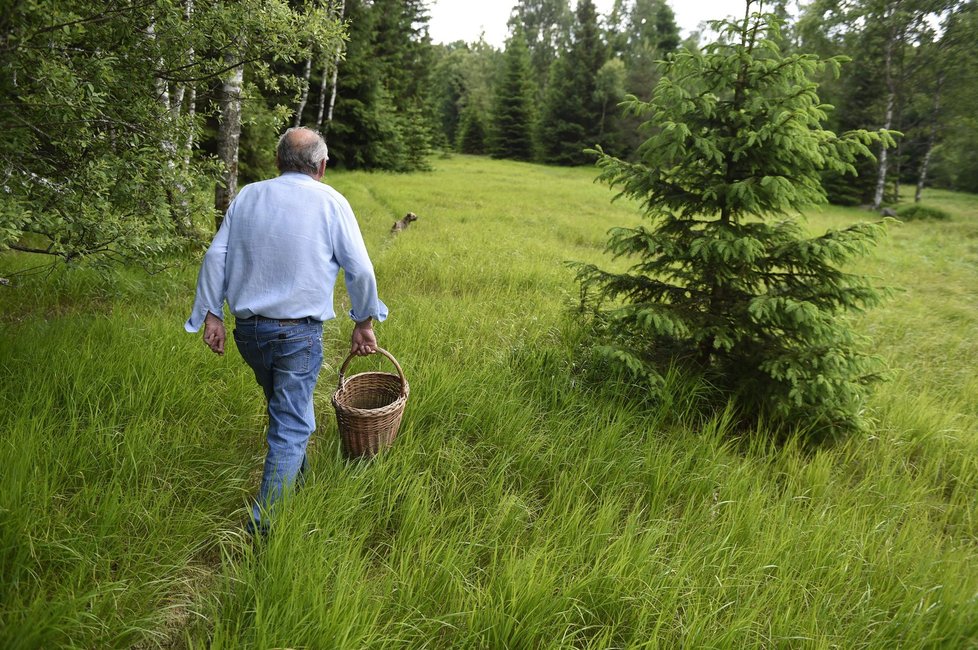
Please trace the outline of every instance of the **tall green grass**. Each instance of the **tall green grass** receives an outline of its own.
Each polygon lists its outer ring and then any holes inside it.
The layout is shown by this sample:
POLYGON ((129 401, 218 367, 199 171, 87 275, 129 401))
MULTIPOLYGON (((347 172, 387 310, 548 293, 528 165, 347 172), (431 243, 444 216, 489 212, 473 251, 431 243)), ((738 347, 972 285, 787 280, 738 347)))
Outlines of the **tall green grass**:
MULTIPOLYGON (((896 289, 885 308, 852 318, 890 370, 868 407, 874 425, 869 434, 813 449, 792 438, 774 445, 769 431, 733 432, 728 414, 695 412, 697 386, 674 375, 659 407, 641 409, 613 386, 584 383, 577 366, 582 338, 570 314, 578 294, 565 260, 601 261, 606 229, 639 221, 634 204, 609 204, 609 190, 591 183, 593 173, 458 156, 437 162, 431 175, 333 174, 328 180, 351 200, 361 222, 392 317, 377 327, 379 342, 401 361, 413 389, 395 450, 371 463, 342 462, 329 400, 349 336, 348 322, 326 324, 327 357, 318 392, 311 481, 286 504, 268 544, 254 548, 240 533, 244 503, 255 488, 263 450, 261 394, 234 349, 219 359, 180 327, 192 300, 193 264, 153 278, 124 272, 107 279, 76 271, 25 277, 0 293, 0 647, 381 648, 978 647, 978 396, 974 370, 978 365, 978 197, 930 191, 924 199, 952 213, 952 221, 895 224, 887 241, 857 269, 896 289), (422 218, 394 239, 387 229, 408 210, 422 218)), ((867 214, 828 207, 808 215, 812 231, 845 225, 867 214)), ((1 276, 30 262, 9 255, 0 259, 1 276)), ((386 367, 383 359, 356 360, 350 370, 386 367)))

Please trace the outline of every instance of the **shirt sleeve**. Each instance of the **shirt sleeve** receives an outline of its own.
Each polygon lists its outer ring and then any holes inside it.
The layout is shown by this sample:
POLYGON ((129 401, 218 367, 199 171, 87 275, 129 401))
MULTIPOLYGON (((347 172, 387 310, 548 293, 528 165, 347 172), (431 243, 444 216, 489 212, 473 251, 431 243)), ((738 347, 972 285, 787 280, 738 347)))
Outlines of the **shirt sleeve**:
POLYGON ((359 322, 371 317, 379 322, 386 320, 388 313, 388 307, 379 299, 375 274, 358 224, 349 205, 342 201, 338 205, 339 216, 336 227, 331 232, 332 244, 335 258, 344 271, 344 277, 347 290, 352 306, 349 315, 355 321, 359 322))
POLYGON ((226 289, 226 269, 225 265, 228 245, 231 218, 232 204, 210 246, 205 254, 198 277, 194 304, 190 316, 184 325, 186 332, 198 332, 209 312, 223 320, 223 311, 226 289))

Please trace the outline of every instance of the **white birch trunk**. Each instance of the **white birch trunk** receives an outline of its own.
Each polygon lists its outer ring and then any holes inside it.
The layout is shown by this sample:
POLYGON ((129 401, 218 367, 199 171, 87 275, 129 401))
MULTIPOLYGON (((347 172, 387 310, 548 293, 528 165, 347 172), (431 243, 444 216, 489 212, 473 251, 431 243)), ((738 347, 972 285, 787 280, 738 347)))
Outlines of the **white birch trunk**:
MULTIPOLYGON (((159 118, 166 123, 166 133, 160 143, 160 148, 165 154, 165 163, 168 174, 166 193, 170 211, 170 216, 180 234, 187 235, 193 230, 191 217, 187 208, 188 202, 185 187, 178 172, 178 158, 179 121, 184 93, 184 84, 175 84, 172 93, 166 80, 157 75, 154 82, 158 100, 164 110, 159 118)), ((152 41, 156 42, 155 19, 147 26, 146 35, 152 41)), ((164 68, 164 61, 161 56, 156 62, 156 73, 160 73, 164 68)))
POLYGON ((189 166, 194 142, 194 122, 196 110, 196 89, 195 85, 190 85, 187 95, 187 121, 188 125, 184 147, 184 162, 185 166, 189 166))
POLYGON ((929 138, 926 152, 922 162, 920 172, 917 183, 915 193, 915 203, 919 203, 921 200, 923 190, 925 185, 927 173, 933 150, 935 139, 933 133, 929 138))
POLYGON ((902 171, 902 167, 901 163, 902 159, 902 147, 903 143, 901 139, 897 144, 897 145, 893 159, 894 174, 892 174, 893 192, 897 202, 899 202, 900 190, 900 179, 902 171))
POLYGON ((321 130, 325 111, 326 101, 326 92, 329 75, 329 62, 325 54, 323 57, 323 69, 319 97, 318 110, 317 114, 316 125, 317 130, 321 130))
POLYGON ((332 88, 327 117, 326 120, 326 130, 328 131, 332 121, 337 94, 338 80, 338 68, 340 57, 339 48, 334 61, 332 79, 332 88))
MULTIPOLYGON (((338 77, 338 68, 342 52, 342 42, 337 45, 337 47, 333 61, 332 88, 328 111, 326 118, 326 124, 325 131, 328 131, 331 124, 337 95, 338 77)), ((345 12, 345 0, 341 0, 339 17, 341 21, 344 16, 345 12)))
POLYGON ((302 90, 297 108, 296 108, 293 126, 298 128, 301 124, 302 116, 308 100, 312 62, 312 53, 310 53, 306 60, 304 69, 302 90))
MULTIPOLYGON (((181 86, 181 95, 186 88, 186 95, 187 105, 186 112, 187 118, 186 136, 184 144, 184 166, 189 168, 194 138, 194 121, 196 110, 196 86, 194 82, 189 82, 181 86)), ((189 23, 192 17, 194 8, 194 0, 186 0, 185 5, 184 18, 189 23)), ((188 63, 193 64, 195 59, 195 52, 193 46, 188 49, 188 63)), ((183 102, 183 96, 181 96, 181 105, 183 102)))
MULTIPOLYGON (((889 130, 892 125, 895 102, 895 91, 892 66, 893 51, 897 35, 897 29, 894 25, 886 47, 885 70, 886 81, 888 92, 883 128, 889 130)), ((884 196, 888 163, 888 150, 884 144, 880 151, 877 181, 873 204, 873 209, 879 211, 884 196)))
MULTIPOLYGON (((174 83, 172 93, 169 93, 168 101, 170 111, 175 121, 178 119, 183 111, 183 106, 188 84, 189 83, 184 82, 180 83, 174 83)), ((194 0, 185 0, 184 7, 184 22, 189 23, 193 14, 194 0)), ((187 49, 187 63, 193 63, 194 57, 194 50, 192 46, 187 49)), ((162 61, 160 63, 162 67, 162 61)))
MULTIPOLYGON (((238 158, 241 127, 241 100, 244 66, 240 64, 231 70, 224 78, 220 94, 220 113, 218 139, 218 157, 223 165, 223 173, 215 187, 215 231, 220 228, 224 216, 237 191, 238 158)), ((227 58, 232 60, 233 54, 229 54, 227 58)))
POLYGON ((171 97, 170 111, 174 118, 179 118, 182 111, 182 106, 184 101, 186 85, 185 83, 180 83, 175 86, 174 92, 171 97))
MULTIPOLYGON (((169 96, 168 85, 166 81, 158 76, 154 77, 154 83, 157 95, 157 99, 168 109, 170 108, 170 100, 169 96)), ((147 37, 152 41, 156 41, 155 23, 155 19, 148 24, 146 31, 147 37)), ((163 63, 161 59, 157 59, 156 64, 157 71, 163 68, 163 63)))
POLYGON ((938 124, 940 112, 942 88, 945 74, 941 72, 938 77, 935 92, 931 126, 928 138, 926 151, 920 169, 915 192, 915 204, 921 201, 922 194, 926 181, 928 170, 934 148, 937 138, 938 124))

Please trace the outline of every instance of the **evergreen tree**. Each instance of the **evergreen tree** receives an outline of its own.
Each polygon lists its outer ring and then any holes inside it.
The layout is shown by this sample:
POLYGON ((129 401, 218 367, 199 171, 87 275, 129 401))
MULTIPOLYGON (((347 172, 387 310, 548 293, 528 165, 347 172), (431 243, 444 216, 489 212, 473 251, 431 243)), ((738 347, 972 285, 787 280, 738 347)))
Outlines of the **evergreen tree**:
MULTIPOLYGON (((614 55, 620 58, 624 65, 624 77, 623 84, 626 92, 644 100, 648 99, 658 79, 657 60, 664 58, 679 47, 680 36, 674 13, 665 0, 616 0, 607 22, 608 39, 614 55)), ((605 135, 602 141, 605 150, 628 159, 641 143, 641 134, 638 128, 640 122, 635 115, 626 115, 617 107, 605 119, 605 135)), ((616 104, 624 100, 624 93, 617 99, 616 104)))
POLYGON ((702 373, 748 414, 764 414, 797 423, 846 426, 856 423, 864 383, 873 377, 871 362, 854 348, 854 336, 838 316, 847 310, 872 306, 879 294, 862 278, 845 273, 837 267, 872 244, 881 233, 879 224, 860 224, 808 239, 791 215, 826 198, 818 177, 823 167, 852 172, 855 158, 870 155, 868 144, 889 138, 888 132, 835 134, 822 128, 828 107, 820 104, 812 77, 820 68, 839 69, 838 57, 820 61, 814 55, 782 55, 775 44, 779 29, 775 15, 755 13, 740 23, 715 23, 721 39, 701 52, 681 51, 662 65, 662 76, 649 103, 632 98, 630 108, 648 118, 644 128, 652 134, 640 150, 640 161, 631 164, 599 152, 600 179, 641 203, 651 226, 614 229, 608 247, 617 256, 636 256, 638 261, 626 272, 614 273, 586 264, 578 268, 584 294, 614 305, 597 313, 608 327, 606 345, 597 349, 603 356, 655 385, 670 362, 702 373))
POLYGON ((432 76, 432 86, 433 103, 438 120, 439 131, 446 142, 454 143, 457 136, 461 118, 462 101, 465 91, 464 61, 469 53, 466 44, 462 41, 457 41, 451 44, 434 46, 436 53, 432 76))
POLYGON ((332 159, 338 164, 350 168, 375 168, 403 171, 427 168, 434 119, 428 94, 430 86, 431 47, 426 28, 427 14, 422 0, 347 0, 346 11, 350 32, 350 38, 345 57, 339 68, 336 106, 328 137, 332 159))
POLYGON ((628 50, 633 52, 642 48, 657 52, 662 56, 674 51, 679 47, 680 41, 679 30, 675 20, 675 14, 665 0, 635 0, 628 12, 628 23, 627 34, 628 50))
POLYGON ((676 22, 674 12, 664 0, 660 0, 655 11, 656 43, 656 49, 664 55, 671 53, 677 50, 681 41, 678 26, 676 22))
POLYGON ((350 169, 360 168, 403 169, 404 148, 394 116, 396 111, 384 84, 384 72, 374 46, 375 22, 378 16, 364 0, 347 0, 346 12, 349 28, 349 37, 344 58, 340 63, 337 84, 337 96, 333 118, 328 133, 331 162, 350 169))
POLYGON ((534 73, 534 82, 540 92, 546 87, 550 69, 558 54, 564 47, 573 21, 573 15, 569 7, 568 0, 518 0, 509 19, 510 31, 522 30, 530 53, 531 63, 534 73))
POLYGON ((940 61, 942 68, 937 74, 943 77, 944 92, 940 100, 940 120, 933 125, 935 138, 938 143, 935 149, 933 172, 936 183, 949 188, 978 194, 978 115, 974 112, 978 102, 978 3, 970 2, 964 5, 952 21, 946 24, 946 29, 942 39, 952 44, 940 61))
MULTIPOLYGON (((475 111, 480 117, 481 127, 485 130, 485 116, 492 112, 492 85, 497 72, 503 68, 502 53, 481 39, 477 43, 467 44, 459 40, 448 46, 436 46, 436 62, 434 67, 432 92, 434 111, 440 122, 441 130, 445 141, 457 144, 461 124, 467 111, 475 111)), ((481 148, 479 153, 486 153, 481 148)))
POLYGON ((547 89, 538 130, 538 143, 540 158, 545 162, 564 165, 583 165, 590 159, 583 151, 597 142, 597 135, 601 122, 602 104, 597 88, 597 75, 607 58, 607 50, 601 38, 595 7, 592 0, 579 0, 575 14, 576 20, 569 48, 554 63, 547 89))
POLYGON ((526 160, 532 159, 533 145, 532 133, 534 88, 531 77, 530 55, 521 29, 516 28, 507 45, 504 56, 504 65, 501 76, 496 85, 493 109, 492 152, 493 157, 526 160))
POLYGON ((458 141, 456 147, 460 153, 481 155, 486 153, 486 129, 481 112, 470 107, 463 111, 458 132, 458 141))

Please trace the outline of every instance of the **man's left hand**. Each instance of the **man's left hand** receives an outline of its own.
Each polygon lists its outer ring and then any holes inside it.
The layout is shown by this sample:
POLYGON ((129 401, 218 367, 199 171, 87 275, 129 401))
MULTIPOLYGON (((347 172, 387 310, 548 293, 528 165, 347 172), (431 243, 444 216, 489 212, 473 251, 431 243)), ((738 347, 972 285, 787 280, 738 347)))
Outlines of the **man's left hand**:
POLYGON ((225 326, 222 320, 209 311, 205 318, 204 325, 203 339, 213 352, 219 355, 223 355, 224 351, 226 336, 225 326))

